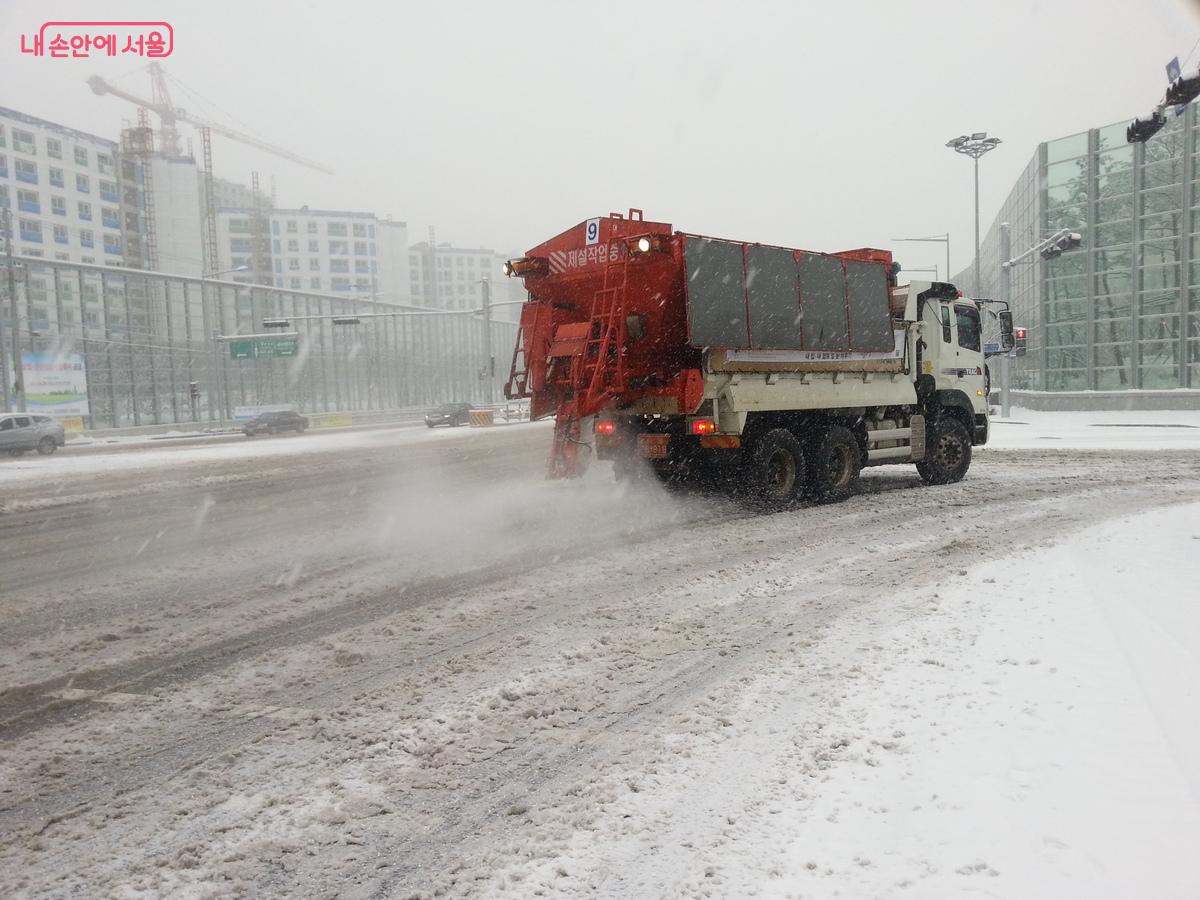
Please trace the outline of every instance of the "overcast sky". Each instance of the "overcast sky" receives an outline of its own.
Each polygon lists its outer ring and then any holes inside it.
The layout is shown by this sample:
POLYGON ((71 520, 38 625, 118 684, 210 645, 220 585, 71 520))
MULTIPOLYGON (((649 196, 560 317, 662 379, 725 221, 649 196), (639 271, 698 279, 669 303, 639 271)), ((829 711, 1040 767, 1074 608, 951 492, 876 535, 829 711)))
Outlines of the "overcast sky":
POLYGON ((0 104, 114 139, 136 108, 120 99, 92 95, 84 79, 97 73, 134 93, 149 95, 149 79, 137 57, 66 60, 22 56, 18 39, 48 19, 167 20, 175 27, 176 51, 163 65, 190 92, 173 85, 175 104, 325 163, 337 172, 329 177, 223 138, 213 138, 217 175, 247 183, 253 170, 276 183, 278 204, 372 211, 408 221, 414 243, 434 224, 439 240, 506 250, 527 248, 585 218, 636 205, 684 230, 821 251, 871 245, 895 249, 909 269, 944 260, 939 244, 892 244, 891 237, 951 232, 955 270, 969 263, 973 238, 971 162, 943 146, 957 134, 986 130, 1005 142, 982 162, 983 229, 1040 142, 1149 111, 1165 87, 1164 65, 1174 55, 1186 57, 1200 38, 1200 18, 1185 0, 1089 0, 744 2, 428 2, 422 4, 259 0, 149 3, 0 0, 0 104))

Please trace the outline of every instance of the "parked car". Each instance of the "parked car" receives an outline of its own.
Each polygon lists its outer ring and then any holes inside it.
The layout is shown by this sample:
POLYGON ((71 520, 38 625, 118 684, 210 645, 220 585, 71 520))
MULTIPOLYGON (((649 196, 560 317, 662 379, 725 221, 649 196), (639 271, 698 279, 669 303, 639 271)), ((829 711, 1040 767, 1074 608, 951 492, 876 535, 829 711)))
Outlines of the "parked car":
POLYGON ((455 426, 469 424, 469 414, 473 404, 467 403, 448 403, 440 406, 425 416, 425 423, 430 428, 440 425, 455 426))
POLYGON ((53 454, 58 447, 65 445, 65 434, 63 426, 48 416, 32 414, 0 414, 0 451, 16 457, 30 450, 35 450, 44 455, 53 454))
POLYGON ((276 412, 265 412, 245 422, 242 430, 248 436, 264 433, 271 434, 276 434, 283 431, 294 431, 301 433, 309 427, 310 423, 306 417, 294 411, 278 411, 276 412))

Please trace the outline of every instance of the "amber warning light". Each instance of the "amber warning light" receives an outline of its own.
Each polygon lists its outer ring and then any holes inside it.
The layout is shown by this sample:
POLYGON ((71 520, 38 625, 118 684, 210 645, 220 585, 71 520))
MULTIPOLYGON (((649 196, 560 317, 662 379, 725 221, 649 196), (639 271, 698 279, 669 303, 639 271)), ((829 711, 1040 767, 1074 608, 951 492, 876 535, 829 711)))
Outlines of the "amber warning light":
POLYGON ((706 419, 691 420, 690 425, 691 434, 696 435, 707 435, 716 433, 717 429, 717 425, 714 420, 706 419))

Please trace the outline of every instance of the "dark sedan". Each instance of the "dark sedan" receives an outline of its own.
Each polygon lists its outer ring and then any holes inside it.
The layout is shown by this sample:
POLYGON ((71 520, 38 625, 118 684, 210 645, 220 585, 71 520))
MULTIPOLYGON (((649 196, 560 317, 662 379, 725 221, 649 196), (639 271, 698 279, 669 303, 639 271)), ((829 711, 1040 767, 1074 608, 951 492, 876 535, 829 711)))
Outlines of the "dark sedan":
POLYGON ((270 434, 275 434, 285 431, 294 431, 301 433, 307 429, 310 423, 307 418, 294 411, 280 411, 278 412, 265 412, 245 422, 242 430, 248 436, 265 433, 270 434))
POLYGON ((430 428, 440 425, 455 426, 469 424, 469 415, 472 405, 468 403, 449 403, 444 404, 425 416, 425 423, 430 428))

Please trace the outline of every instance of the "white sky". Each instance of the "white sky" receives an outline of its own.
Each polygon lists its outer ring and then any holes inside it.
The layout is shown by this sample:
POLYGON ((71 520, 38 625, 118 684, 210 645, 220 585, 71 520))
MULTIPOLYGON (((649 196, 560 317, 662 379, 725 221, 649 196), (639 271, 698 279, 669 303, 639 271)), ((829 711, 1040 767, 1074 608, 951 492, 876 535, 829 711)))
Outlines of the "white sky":
POLYGON ((149 81, 137 57, 61 60, 20 55, 18 38, 49 19, 165 19, 174 26, 177 48, 166 70, 203 99, 176 89, 175 104, 331 165, 338 174, 325 176, 219 137, 213 138, 216 174, 248 183, 252 169, 276 183, 279 204, 374 211, 408 221, 414 242, 434 223, 440 240, 522 250, 587 217, 636 205, 684 230, 826 251, 868 245, 895 249, 909 269, 945 260, 940 244, 892 244, 891 237, 951 232, 954 270, 969 264, 972 235, 971 162, 942 146, 950 137, 983 129, 1005 141, 982 162, 983 229, 1040 142, 1149 111, 1165 87, 1164 65, 1174 54, 1185 58, 1200 37, 1200 18, 1184 0, 1078 0, 795 2, 456 2, 415 4, 354 2, 60 2, 3 0, 0 10, 0 104, 115 139, 136 108, 119 99, 92 95, 84 79, 98 73, 134 93, 149 95, 149 81))

